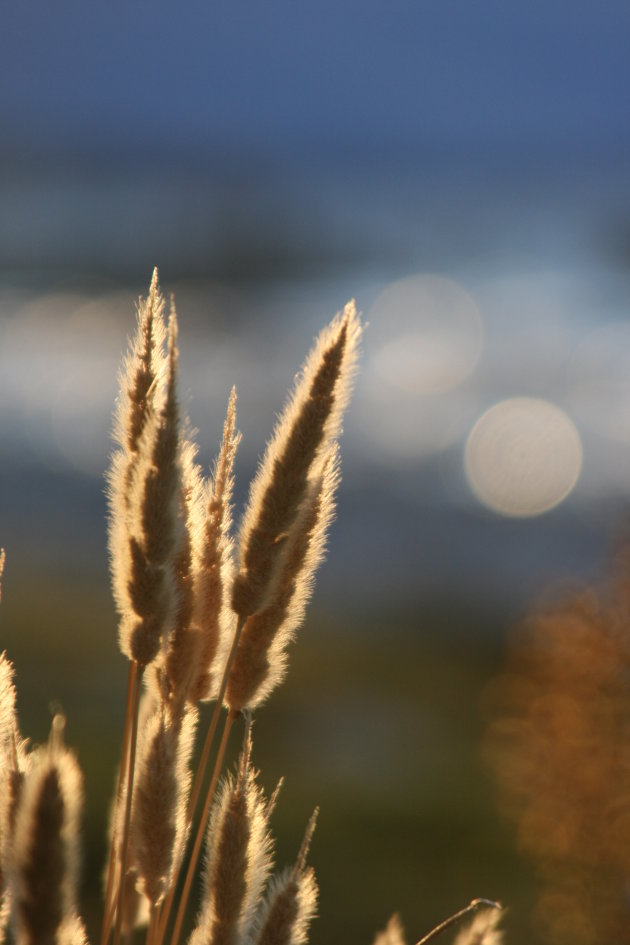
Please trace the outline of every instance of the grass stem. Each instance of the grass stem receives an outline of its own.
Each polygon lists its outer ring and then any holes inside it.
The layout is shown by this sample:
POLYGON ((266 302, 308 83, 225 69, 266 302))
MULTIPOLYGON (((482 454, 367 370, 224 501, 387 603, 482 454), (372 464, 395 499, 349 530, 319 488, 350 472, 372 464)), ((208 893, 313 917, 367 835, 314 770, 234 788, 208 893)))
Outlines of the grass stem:
MULTIPOLYGON (((194 819, 201 788, 206 772, 211 749, 214 739, 230 674, 236 655, 239 642, 245 622, 245 618, 239 618, 236 627, 230 651, 224 670, 219 690, 199 763, 196 770, 187 813, 189 827, 194 819)), ((165 936, 167 924, 169 920, 179 876, 177 872, 173 878, 169 892, 164 902, 161 912, 159 934, 155 945, 161 945, 165 936)), ((216 779, 214 775, 208 793, 213 790, 216 779)), ((205 824, 200 824, 200 832, 202 836, 205 829, 205 824)), ((200 842, 198 833, 195 843, 200 842)), ((215 763, 215 774, 219 772, 215 763)))
POLYGON ((481 898, 470 901, 469 905, 449 917, 439 924, 419 941, 416 945, 425 945, 432 940, 445 931, 469 913, 474 911, 481 906, 485 906, 489 908, 502 909, 501 903, 481 898))
POLYGON ((129 747, 129 757, 127 769, 127 782, 125 811, 120 856, 120 872, 118 890, 115 928, 113 941, 115 945, 120 945, 120 941, 123 916, 123 905, 128 854, 135 762, 138 728, 138 720, 142 677, 144 668, 136 664, 136 670, 133 685, 133 692, 129 747))
MULTIPOLYGON (((137 665, 136 661, 130 661, 129 669, 125 719, 120 767, 116 790, 116 810, 121 802, 123 785, 127 772, 127 765, 135 682, 137 671, 137 665)), ((116 857, 117 845, 116 828, 117 818, 114 814, 114 825, 109 852, 103 921, 101 939, 101 945, 106 945, 110 935, 114 912, 114 880, 116 872, 116 857)))
POLYGON ((226 717, 224 729, 206 799, 198 827, 192 852, 181 896, 171 939, 171 945, 177 945, 179 939, 194 876, 208 820, 215 788, 222 765, 231 728, 239 713, 230 710, 226 717))

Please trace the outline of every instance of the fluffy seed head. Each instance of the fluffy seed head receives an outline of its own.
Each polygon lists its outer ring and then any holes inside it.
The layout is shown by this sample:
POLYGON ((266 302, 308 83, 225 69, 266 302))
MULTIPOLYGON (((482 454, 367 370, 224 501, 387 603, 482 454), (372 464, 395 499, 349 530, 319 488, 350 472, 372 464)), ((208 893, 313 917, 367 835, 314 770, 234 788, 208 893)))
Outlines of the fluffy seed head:
POLYGON ((57 939, 57 945, 89 945, 86 929, 81 919, 77 914, 67 919, 65 919, 60 928, 57 939))
POLYGON ((161 901, 168 888, 172 876, 180 861, 186 834, 186 801, 190 784, 189 761, 193 745, 196 712, 189 710, 179 725, 174 725, 159 708, 146 726, 140 750, 137 779, 134 794, 132 820, 132 849, 133 861, 139 877, 139 884, 149 902, 155 905, 161 901))
POLYGON ((302 945, 307 941, 310 924, 316 914, 318 890, 313 869, 306 867, 306 858, 316 823, 318 811, 316 809, 310 820, 294 867, 285 871, 273 880, 260 912, 257 923, 257 933, 254 939, 256 945, 302 945))
POLYGON ((176 521, 179 515, 180 483, 179 449, 180 443, 179 411, 176 392, 178 359, 176 314, 173 309, 169 321, 169 347, 163 398, 162 403, 148 412, 143 432, 138 444, 138 452, 144 460, 141 467, 137 470, 130 485, 133 516, 131 527, 134 535, 141 541, 144 553, 153 566, 163 566, 173 554, 176 543, 176 521))
POLYGON ((110 515, 108 535, 114 595, 119 613, 123 616, 129 611, 127 586, 128 574, 129 489, 138 455, 139 443, 155 398, 159 377, 163 375, 165 367, 164 345, 165 331, 163 316, 164 300, 159 290, 157 268, 153 275, 148 297, 138 303, 136 335, 131 342, 120 373, 120 393, 114 420, 114 438, 117 446, 108 475, 108 492, 110 515))
POLYGON ((295 875, 291 868, 272 881, 261 915, 259 931, 255 939, 256 945, 302 945, 307 941, 310 924, 316 913, 318 891, 314 873, 310 867, 295 875))
POLYGON ((4 757, 9 750, 16 728, 16 694, 14 682, 14 666, 3 651, 0 655, 0 758, 4 757))
POLYGON ((268 831, 268 807, 262 791, 255 782, 256 775, 250 764, 251 740, 247 731, 237 779, 226 777, 214 807, 207 831, 207 849, 203 904, 196 929, 191 940, 191 944, 233 945, 246 939, 259 900, 271 868, 271 841, 268 831))
POLYGON ((232 513, 232 496, 234 484, 233 467, 240 436, 236 429, 236 391, 233 387, 229 400, 221 447, 212 478, 206 485, 204 500, 205 509, 195 586, 196 595, 194 621, 200 632, 201 642, 197 672, 191 689, 190 698, 193 703, 201 699, 211 698, 214 694, 213 665, 223 639, 228 635, 233 618, 228 599, 233 577, 233 542, 231 537, 232 513))
POLYGON ((82 790, 80 769, 73 755, 53 738, 48 745, 34 752, 18 803, 10 869, 14 908, 15 937, 19 945, 55 945, 60 928, 76 916, 76 890, 78 874, 78 828, 82 790))
POLYGON ((122 650, 144 667, 155 659, 173 624, 178 606, 175 572, 176 562, 185 540, 185 525, 182 519, 182 478, 179 415, 176 393, 177 365, 177 337, 176 316, 173 308, 169 322, 169 350, 161 402, 154 401, 147 409, 143 431, 138 442, 137 456, 131 469, 129 485, 126 522, 127 540, 126 558, 127 578, 125 587, 127 598, 120 633, 122 650))
POLYGON ((272 589, 281 556, 308 489, 309 478, 318 467, 340 432, 342 416, 349 399, 361 332, 361 324, 352 301, 320 336, 305 364, 292 396, 277 425, 251 489, 249 504, 241 526, 239 571, 233 585, 232 606, 241 619, 254 614, 264 607, 272 589))
POLYGON ((311 482, 297 520, 287 540, 275 583, 267 605, 258 613, 248 618, 242 632, 226 693, 226 703, 233 710, 253 709, 260 705, 282 679, 286 670, 286 649, 302 620, 313 589, 315 571, 324 554, 327 531, 334 514, 335 492, 340 478, 337 444, 333 444, 320 475, 311 482))
POLYGON ((158 271, 154 269, 147 299, 139 299, 137 314, 137 327, 136 334, 123 365, 120 377, 121 394, 115 419, 115 436, 121 447, 132 454, 138 450, 138 443, 146 421, 146 410, 152 399, 156 380, 163 367, 163 347, 165 339, 165 329, 163 315, 165 302, 159 288, 158 271))
POLYGON ((164 664, 158 668, 160 695, 174 718, 181 716, 190 696, 190 692, 199 666, 201 647, 201 633, 194 623, 195 589, 195 573, 198 568, 199 549, 198 545, 203 513, 203 482, 200 469, 195 460, 196 448, 189 439, 182 444, 180 455, 182 481, 181 516, 186 525, 181 531, 179 551, 174 560, 174 578, 177 607, 172 630, 167 640, 164 664))

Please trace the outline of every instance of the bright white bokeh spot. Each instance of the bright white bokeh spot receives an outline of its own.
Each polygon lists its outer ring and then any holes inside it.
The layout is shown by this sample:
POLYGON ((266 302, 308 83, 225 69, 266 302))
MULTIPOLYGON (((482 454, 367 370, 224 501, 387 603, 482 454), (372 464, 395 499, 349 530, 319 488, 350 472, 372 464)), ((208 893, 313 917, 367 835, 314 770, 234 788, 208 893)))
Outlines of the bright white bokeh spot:
POLYGON ((580 436, 574 424, 564 411, 545 400, 521 397, 502 401, 485 412, 473 427, 465 446, 465 466, 470 487, 481 502, 500 514, 516 517, 526 517, 538 515, 555 507, 571 492, 581 472, 583 454, 580 436))
POLYGON ((37 453, 53 468, 71 468, 92 474, 102 473, 111 444, 112 411, 117 391, 116 375, 122 351, 126 348, 125 326, 132 325, 133 299, 125 292, 113 292, 94 297, 73 292, 53 292, 16 301, 13 309, 0 298, 0 379, 0 422, 9 417, 37 453))
POLYGON ((378 345, 374 358, 374 365, 380 376, 393 386, 413 395, 434 395, 453 389, 469 377, 477 365, 483 344, 483 323, 478 308, 469 294, 454 281, 437 275, 417 275, 391 283, 378 298, 369 313, 370 324, 374 326, 378 345))

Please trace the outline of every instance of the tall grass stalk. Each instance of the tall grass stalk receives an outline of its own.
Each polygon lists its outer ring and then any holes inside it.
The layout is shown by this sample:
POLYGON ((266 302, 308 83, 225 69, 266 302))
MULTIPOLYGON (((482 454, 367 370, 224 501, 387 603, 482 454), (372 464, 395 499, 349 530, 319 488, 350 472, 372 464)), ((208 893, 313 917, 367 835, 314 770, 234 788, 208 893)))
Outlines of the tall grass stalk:
MULTIPOLYGON (((122 929, 124 882, 126 876, 134 782, 138 726, 138 719, 141 691, 142 669, 136 665, 133 677, 133 686, 128 740, 129 742, 128 759, 120 765, 126 769, 124 800, 125 800, 123 825, 121 838, 120 867, 120 872, 116 912, 116 921, 114 935, 114 945, 119 945, 122 929)), ((119 796, 120 804, 123 796, 119 796)), ((127 738, 123 738, 124 745, 127 738)))
MULTIPOLYGON (((227 715, 214 769, 206 797, 206 799, 197 831, 183 888, 181 894, 171 940, 171 945, 177 945, 180 938, 182 927, 202 844, 206 826, 208 821, 211 803, 218 778, 223 762, 229 736, 234 722, 237 716, 231 709, 227 715)), ((165 923, 169 917, 165 916, 165 923)))
MULTIPOLYGON (((146 945, 180 945, 201 851, 206 844, 203 891, 190 945, 298 945, 306 941, 317 903, 317 884, 306 860, 316 820, 312 817, 294 866, 270 878, 274 848, 267 824, 279 791, 266 802, 252 766, 251 713, 271 695, 286 673, 289 645, 302 621, 332 521, 340 476, 339 445, 342 418, 351 393, 363 328, 353 301, 322 331, 304 365, 260 463, 236 539, 232 529, 233 464, 240 437, 236 427, 236 391, 230 393, 221 446, 212 474, 207 477, 197 462, 188 422, 181 415, 178 397, 178 322, 173 301, 168 318, 155 270, 147 297, 138 301, 136 331, 123 362, 115 421, 116 444, 108 476, 111 580, 118 616, 118 646, 129 662, 126 711, 118 778, 114 793, 100 945, 120 945, 138 933, 146 945), (236 777, 225 776, 224 760, 230 732, 241 715, 248 721, 236 777), (214 702, 197 771, 189 770, 197 720, 208 702, 214 702), (222 710, 227 710, 211 776, 207 774, 222 710), (189 862, 182 882, 179 875, 190 844, 189 862)), ((59 720, 55 720, 48 745, 30 751, 18 728, 12 665, 3 653, 0 659, 0 944, 8 932, 17 945, 88 945, 77 902, 77 858, 80 773, 73 755, 63 744, 59 720)), ((478 905, 477 901, 436 928, 420 945, 430 940, 478 905)), ((376 942, 403 940, 394 921, 376 942)), ((0 590, 5 555, 0 551, 0 590)))

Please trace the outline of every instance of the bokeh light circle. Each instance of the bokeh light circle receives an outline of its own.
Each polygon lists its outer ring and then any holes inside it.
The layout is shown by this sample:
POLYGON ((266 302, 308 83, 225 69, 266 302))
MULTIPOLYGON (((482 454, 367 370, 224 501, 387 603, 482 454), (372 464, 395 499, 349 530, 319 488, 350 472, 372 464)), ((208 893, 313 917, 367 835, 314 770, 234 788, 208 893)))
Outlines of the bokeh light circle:
POLYGON ((515 517, 535 516, 554 508, 571 492, 579 477, 582 465, 583 454, 580 436, 573 422, 561 408, 543 399, 520 397, 501 401, 485 412, 471 430, 465 446, 465 469, 471 489, 482 503, 500 514, 515 517))
POLYGON ((373 305, 369 315, 370 324, 378 326, 382 340, 375 350, 374 363, 379 375, 393 386, 411 395, 422 396, 440 394, 456 387, 469 377, 477 365, 483 345, 483 322, 476 304, 468 292, 452 279, 433 274, 419 274, 393 282, 385 289, 373 305))

